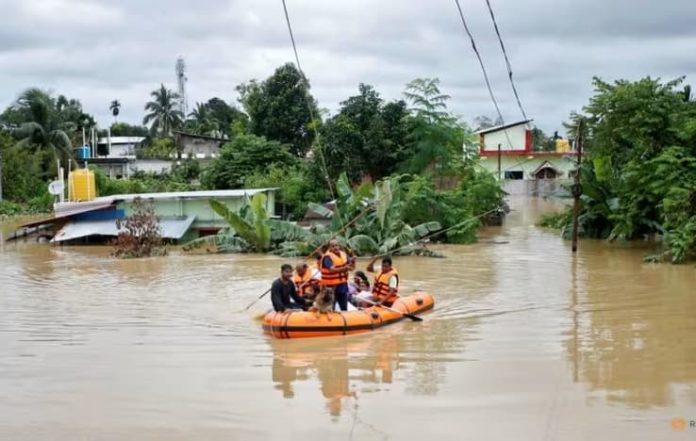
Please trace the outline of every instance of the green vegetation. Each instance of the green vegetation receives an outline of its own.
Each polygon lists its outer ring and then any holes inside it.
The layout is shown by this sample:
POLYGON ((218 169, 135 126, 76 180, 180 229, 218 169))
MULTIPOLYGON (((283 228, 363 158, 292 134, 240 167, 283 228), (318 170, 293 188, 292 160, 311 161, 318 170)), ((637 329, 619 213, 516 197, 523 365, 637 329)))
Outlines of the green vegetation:
MULTIPOLYGON (((121 116, 121 105, 117 99, 107 104, 114 121, 110 128, 111 136, 138 136, 146 138, 135 157, 176 160, 170 174, 134 173, 124 180, 110 179, 93 164, 99 196, 129 193, 263 187, 278 187, 283 219, 302 220, 309 208, 325 217, 329 225, 303 229, 284 221, 269 218, 258 199, 250 200, 241 213, 229 213, 213 201, 213 208, 227 220, 231 227, 217 236, 196 243, 213 244, 221 251, 269 251, 286 254, 308 253, 336 233, 354 253, 431 253, 425 246, 429 239, 460 243, 474 241, 483 216, 500 205, 504 195, 494 178, 477 167, 476 155, 465 154, 466 145, 475 146, 476 139, 469 127, 447 109, 449 97, 440 91, 438 79, 417 79, 406 85, 403 99, 386 102, 372 86, 360 83, 357 94, 344 100, 336 114, 323 120, 307 80, 292 64, 285 64, 264 80, 252 80, 237 87, 243 111, 218 97, 197 103, 189 115, 180 114, 177 94, 162 84, 149 95, 142 126, 115 120, 121 116), (217 158, 205 162, 181 157, 175 142, 177 130, 226 140, 217 158), (336 208, 334 212, 321 205, 333 200, 336 208)), ((82 128, 88 133, 95 127, 94 118, 83 113, 79 102, 31 88, 0 116, 0 146, 3 163, 6 213, 50 208, 51 198, 46 192, 46 184, 56 176, 56 158, 67 168, 74 147, 82 143, 82 128)), ((100 129, 102 138, 109 132, 100 129)))
POLYGON ((277 68, 273 75, 261 82, 254 80, 236 87, 245 111, 249 117, 249 132, 254 135, 263 137, 287 145, 291 153, 298 157, 304 157, 312 145, 314 138, 313 131, 309 128, 313 122, 310 113, 310 107, 315 118, 319 116, 316 102, 309 92, 309 83, 293 65, 289 63, 277 68))
POLYGON ((162 84, 159 89, 151 92, 153 100, 146 103, 145 108, 148 112, 143 119, 143 124, 147 125, 151 123, 151 133, 161 136, 171 136, 173 131, 182 126, 185 117, 180 110, 176 108, 179 95, 168 89, 162 84))
MULTIPOLYGON (((583 192, 579 222, 581 236, 613 240, 629 240, 649 236, 662 237, 660 252, 648 258, 654 260, 668 260, 676 264, 696 257, 696 102, 691 100, 690 86, 682 86, 683 79, 665 82, 650 77, 634 82, 622 80, 610 84, 595 78, 595 94, 585 108, 583 115, 573 114, 567 126, 570 134, 576 133, 578 118, 584 118, 586 122, 586 158, 581 173, 583 192)), ((571 214, 569 210, 560 217, 545 220, 546 225, 561 226, 565 236, 570 236, 571 214)))
POLYGON ((166 255, 167 251, 162 236, 158 217, 155 214, 152 203, 146 202, 139 198, 133 199, 133 213, 125 218, 116 221, 119 232, 117 237, 112 244, 112 256, 120 258, 135 258, 166 255))

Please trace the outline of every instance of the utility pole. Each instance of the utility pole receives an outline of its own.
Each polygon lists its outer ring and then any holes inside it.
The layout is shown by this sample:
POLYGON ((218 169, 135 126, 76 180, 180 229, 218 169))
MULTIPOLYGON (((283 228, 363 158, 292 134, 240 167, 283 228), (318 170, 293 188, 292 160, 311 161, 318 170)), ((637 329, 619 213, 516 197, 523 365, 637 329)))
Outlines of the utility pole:
POLYGON ((500 182, 502 177, 501 176, 501 145, 499 142, 498 147, 498 158, 497 156, 498 162, 498 181, 500 182))
POLYGON ((3 199, 2 188, 2 154, 0 151, 0 201, 1 203, 3 199))
POLYGON ((582 194, 581 177, 582 152, 583 142, 583 131, 584 121, 581 117, 578 122, 576 143, 577 165, 575 180, 572 190, 572 194, 574 198, 573 217, 572 244, 572 251, 574 254, 577 250, 578 232, 579 225, 580 199, 582 194))

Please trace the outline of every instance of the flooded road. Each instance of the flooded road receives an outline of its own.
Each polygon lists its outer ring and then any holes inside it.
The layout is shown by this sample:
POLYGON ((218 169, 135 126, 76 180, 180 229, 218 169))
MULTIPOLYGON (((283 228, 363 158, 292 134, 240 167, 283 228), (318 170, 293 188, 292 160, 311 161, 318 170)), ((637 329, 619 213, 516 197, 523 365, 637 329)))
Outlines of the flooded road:
POLYGON ((267 297, 245 313, 237 312, 266 290, 285 259, 257 255, 187 256, 174 254, 166 258, 120 261, 110 258, 105 247, 60 248, 28 243, 0 244, 0 440, 296 440, 322 439, 389 440, 619 440, 696 439, 696 428, 688 428, 689 420, 696 420, 696 270, 693 265, 675 266, 642 263, 646 248, 583 240, 576 258, 559 235, 533 226, 538 214, 548 208, 542 200, 514 199, 504 227, 487 229, 478 245, 441 247, 447 259, 395 258, 406 292, 421 288, 435 294, 436 306, 421 324, 405 321, 367 335, 274 342, 261 334, 258 316, 271 304, 267 297), (687 420, 684 431, 670 427, 678 416, 687 420))

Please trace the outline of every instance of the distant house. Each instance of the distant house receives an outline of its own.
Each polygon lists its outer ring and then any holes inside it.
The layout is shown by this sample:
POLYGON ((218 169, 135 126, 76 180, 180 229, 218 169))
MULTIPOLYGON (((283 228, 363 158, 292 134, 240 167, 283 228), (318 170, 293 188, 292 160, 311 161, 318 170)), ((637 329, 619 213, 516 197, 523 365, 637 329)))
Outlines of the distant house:
POLYGON ((170 172, 173 162, 172 160, 150 159, 137 159, 136 152, 142 147, 145 137, 120 136, 118 137, 111 137, 99 138, 97 144, 96 155, 81 158, 77 161, 82 165, 87 164, 95 166, 102 170, 108 177, 118 179, 127 178, 137 171, 152 173, 170 172))
POLYGON ((97 153, 96 157, 103 158, 125 158, 136 159, 136 149, 140 148, 146 137, 140 137, 118 136, 116 137, 99 138, 97 144, 97 153))
POLYGON ((222 145, 230 140, 220 137, 216 137, 201 135, 197 135, 179 131, 175 131, 175 144, 182 157, 188 157, 201 160, 217 158, 219 156, 222 145))
POLYGON ((572 178, 576 165, 577 153, 570 145, 567 140, 557 140, 555 151, 534 151, 533 146, 531 119, 517 122, 488 128, 475 132, 479 137, 479 155, 481 159, 480 164, 504 182, 504 186, 508 193, 517 194, 547 194, 559 191, 561 183, 572 178))
POLYGON ((45 237, 49 237, 52 243, 104 242, 116 236, 118 232, 116 221, 133 213, 133 199, 138 198, 152 202, 155 213, 159 219, 162 237, 174 242, 181 243, 203 236, 217 233, 221 229, 228 226, 227 222, 212 210, 209 199, 219 200, 231 210, 237 212, 243 206, 245 199, 259 193, 266 194, 266 209, 270 217, 277 218, 275 207, 275 198, 276 188, 249 189, 129 194, 100 197, 84 202, 66 202, 54 204, 54 214, 51 218, 35 221, 22 225, 19 232, 10 238, 20 237, 32 233, 40 233, 45 237))

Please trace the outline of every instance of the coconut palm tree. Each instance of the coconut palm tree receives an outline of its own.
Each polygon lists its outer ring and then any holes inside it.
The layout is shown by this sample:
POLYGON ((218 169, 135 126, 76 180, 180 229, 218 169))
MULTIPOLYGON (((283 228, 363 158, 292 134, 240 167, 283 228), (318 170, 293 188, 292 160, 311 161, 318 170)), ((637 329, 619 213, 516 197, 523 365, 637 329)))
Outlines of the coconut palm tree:
POLYGON ((110 103, 110 107, 109 107, 116 122, 118 116, 120 112, 121 103, 117 100, 115 100, 110 103))
POLYGON ((41 151, 50 151, 54 157, 61 155, 72 155, 72 145, 69 137, 64 130, 56 110, 56 104, 53 98, 43 90, 32 88, 22 93, 18 99, 16 106, 19 111, 26 115, 28 121, 23 123, 16 129, 15 134, 20 140, 18 145, 22 147, 29 147, 41 151))
POLYGON ((210 108, 207 104, 198 102, 193 110, 189 115, 190 120, 186 123, 190 123, 192 131, 196 134, 203 135, 210 135, 212 136, 219 135, 219 129, 217 121, 215 120, 210 108))
POLYGON ((167 136, 171 135, 173 129, 180 127, 183 123, 184 116, 182 112, 176 108, 179 99, 179 95, 168 89, 162 84, 159 89, 150 93, 154 100, 146 103, 145 110, 149 112, 145 116, 142 123, 146 125, 151 124, 151 131, 162 136, 167 136))

